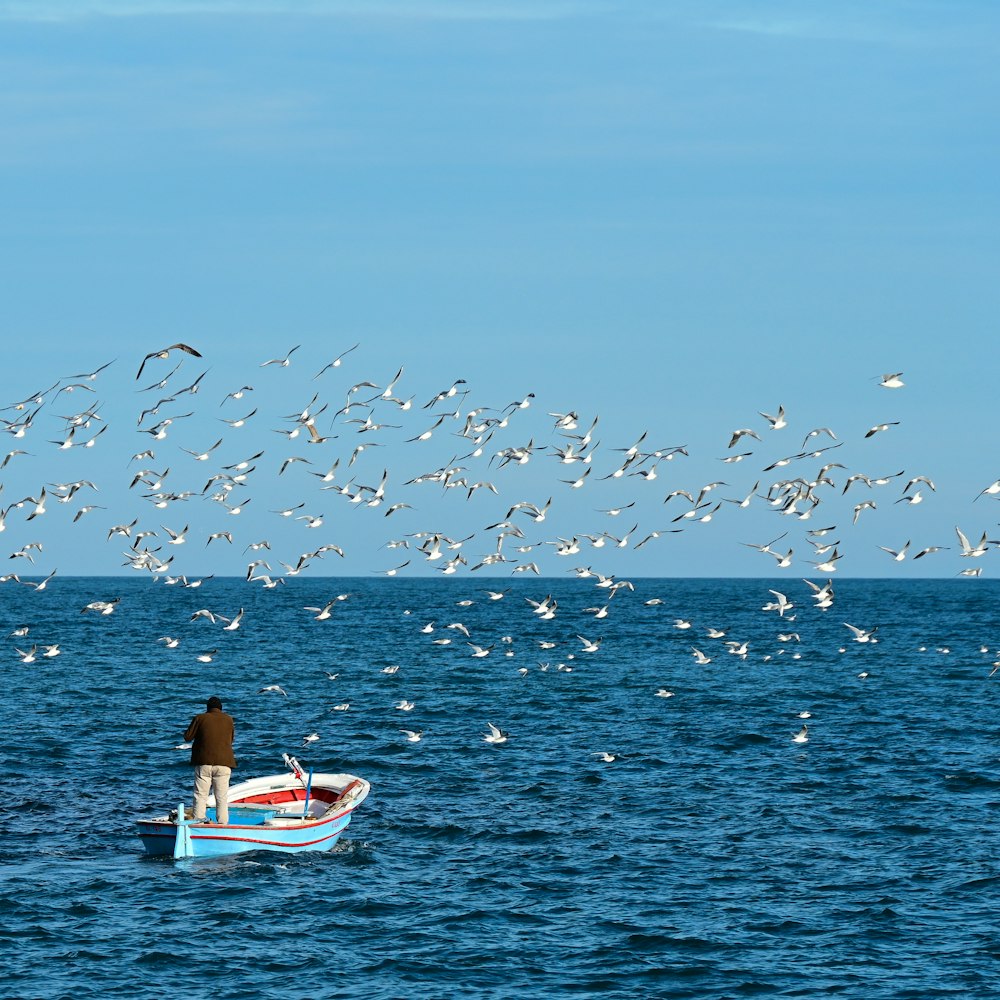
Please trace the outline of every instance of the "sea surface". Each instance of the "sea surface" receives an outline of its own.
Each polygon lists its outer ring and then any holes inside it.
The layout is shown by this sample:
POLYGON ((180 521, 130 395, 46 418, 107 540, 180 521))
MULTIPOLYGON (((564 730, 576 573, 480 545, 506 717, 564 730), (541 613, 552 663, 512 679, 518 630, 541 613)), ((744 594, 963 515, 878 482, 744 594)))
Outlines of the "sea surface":
POLYGON ((4 639, 0 754, 5 787, 0 806, 0 996, 5 998, 162 997, 262 998, 775 997, 911 998, 1000 996, 1000 778, 997 717, 1000 586, 988 580, 836 580, 834 606, 820 611, 802 580, 635 580, 612 597, 592 579, 295 579, 269 592, 234 579, 211 579, 195 590, 139 578, 54 578, 42 593, 10 583, 0 587, 1 635, 28 624, 29 635, 4 639), (182 731, 213 693, 237 719, 237 779, 283 771, 282 752, 295 753, 305 767, 361 774, 373 788, 334 852, 292 856, 264 853, 183 862, 144 856, 133 823, 190 797, 191 773, 182 731), (53 642, 61 655, 25 664, 14 650, 53 642), (246 611, 236 631, 192 614, 203 608, 230 618, 246 611), (764 612, 774 589, 785 593, 794 609, 764 612), (110 615, 80 610, 92 601, 121 598, 110 615), (490 721, 510 734, 502 746, 483 741, 490 721), (559 605, 546 621, 531 607, 551 594, 559 605), (876 642, 857 643, 844 622, 875 631, 876 642), (326 621, 308 612, 343 594, 326 621), (808 711, 806 743, 792 741, 808 711), (747 644, 745 657, 729 651, 728 641, 747 644), (478 659, 467 642, 494 649, 478 659), (411 744, 401 728, 425 734, 411 744), (579 636, 601 645, 588 654, 579 636), (711 659, 698 666, 692 646, 711 659))

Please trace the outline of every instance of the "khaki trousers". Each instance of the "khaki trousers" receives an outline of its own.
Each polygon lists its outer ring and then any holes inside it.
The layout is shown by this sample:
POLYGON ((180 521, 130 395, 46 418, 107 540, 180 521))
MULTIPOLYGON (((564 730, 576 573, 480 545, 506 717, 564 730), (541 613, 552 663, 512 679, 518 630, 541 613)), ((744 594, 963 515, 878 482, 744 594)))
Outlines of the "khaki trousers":
POLYGON ((215 796, 216 804, 216 821, 224 825, 228 823, 228 794, 231 772, 231 767, 217 765, 197 765, 195 769, 194 794, 194 820, 204 820, 206 816, 206 807, 210 789, 215 796))

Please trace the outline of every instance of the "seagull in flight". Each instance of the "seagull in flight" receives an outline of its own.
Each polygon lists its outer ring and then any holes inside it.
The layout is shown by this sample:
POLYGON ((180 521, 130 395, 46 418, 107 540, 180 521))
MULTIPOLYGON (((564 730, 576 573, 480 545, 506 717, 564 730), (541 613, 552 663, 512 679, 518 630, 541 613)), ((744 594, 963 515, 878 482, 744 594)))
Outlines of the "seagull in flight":
POLYGON ((979 542, 974 546, 970 543, 968 539, 960 529, 956 527, 956 531, 962 551, 961 554, 964 557, 978 557, 984 555, 987 551, 987 546, 992 543, 987 537, 986 531, 984 532, 979 542))
POLYGON ((888 430, 890 427, 899 425, 900 421, 891 421, 874 425, 865 433, 865 439, 870 438, 876 434, 888 430))
POLYGON ((997 496, 1000 492, 1000 478, 988 486, 975 498, 976 500, 985 495, 992 496, 997 496))
POLYGON ((765 418, 774 430, 781 429, 787 426, 787 422, 785 418, 785 411, 783 406, 779 404, 777 414, 773 416, 762 411, 758 411, 759 415, 765 418))
POLYGON ((902 372, 883 374, 880 378, 879 386, 892 389, 903 387, 906 384, 901 380, 902 372))
POLYGON ((501 744, 506 743, 510 735, 492 723, 488 723, 489 732, 484 735, 484 741, 491 744, 501 744))
POLYGON ((143 360, 136 376, 136 381, 140 378, 145 365, 149 360, 156 359, 166 359, 171 351, 179 350, 196 357, 203 357, 198 351, 191 347, 182 343, 178 343, 164 349, 147 354, 143 360))
POLYGON ((802 728, 792 737, 792 742, 803 744, 808 742, 808 730, 807 725, 803 724, 802 728))
POLYGON ((749 428, 740 428, 733 432, 728 446, 731 450, 743 437, 748 436, 760 441, 762 440, 758 434, 753 430, 749 428))
POLYGON ((288 352, 284 358, 280 359, 271 359, 261 364, 260 367, 265 367, 274 364, 280 365, 280 366, 285 368, 289 367, 291 355, 301 347, 301 345, 297 345, 288 352))
POLYGON ((239 628, 244 614, 244 610, 242 607, 235 617, 226 624, 223 628, 224 631, 234 631, 239 628))
POLYGON ((95 601, 90 603, 80 610, 82 614, 88 611, 96 611, 103 615, 110 615, 122 598, 118 597, 108 601, 95 601))
POLYGON ((879 546, 879 548, 892 556, 894 560, 898 562, 905 559, 910 543, 909 539, 901 548, 900 550, 893 550, 890 548, 883 546, 879 546))
POLYGON ((878 629, 878 625, 869 629, 858 628, 845 622, 844 624, 854 635, 854 641, 861 643, 877 642, 877 639, 874 639, 874 634, 878 629))
POLYGON ((257 693, 275 692, 287 697, 287 692, 277 684, 263 686, 257 693))
POLYGON ((314 620, 319 621, 326 620, 332 617, 332 609, 337 602, 334 600, 329 602, 322 608, 310 606, 303 607, 303 610, 315 612, 314 620))
POLYGON ((359 344, 355 344, 354 346, 345 351, 319 371, 313 378, 314 380, 318 378, 331 368, 339 367, 342 363, 344 357, 359 347, 359 344))

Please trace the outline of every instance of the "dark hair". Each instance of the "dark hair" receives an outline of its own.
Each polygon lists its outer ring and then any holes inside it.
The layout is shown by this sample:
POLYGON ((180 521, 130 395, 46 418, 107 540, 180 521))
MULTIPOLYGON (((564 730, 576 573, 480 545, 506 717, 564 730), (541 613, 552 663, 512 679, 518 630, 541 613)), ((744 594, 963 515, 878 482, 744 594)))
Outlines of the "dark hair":
POLYGON ((222 704, 221 699, 217 696, 211 696, 207 701, 207 710, 218 709, 222 710, 222 704))

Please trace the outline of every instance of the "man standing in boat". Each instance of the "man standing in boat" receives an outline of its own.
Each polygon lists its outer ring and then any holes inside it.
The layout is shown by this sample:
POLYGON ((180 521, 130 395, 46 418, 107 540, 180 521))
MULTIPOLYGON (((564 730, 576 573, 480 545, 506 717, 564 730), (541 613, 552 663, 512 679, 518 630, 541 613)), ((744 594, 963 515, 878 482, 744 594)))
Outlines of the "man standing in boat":
POLYGON ((184 739, 192 743, 191 762, 195 769, 194 792, 194 821, 205 821, 207 800, 210 788, 216 799, 216 822, 222 825, 228 824, 228 792, 232 768, 237 766, 233 751, 233 741, 235 733, 234 721, 231 716, 222 711, 222 702, 216 695, 207 700, 207 711, 195 716, 184 735, 184 739))

